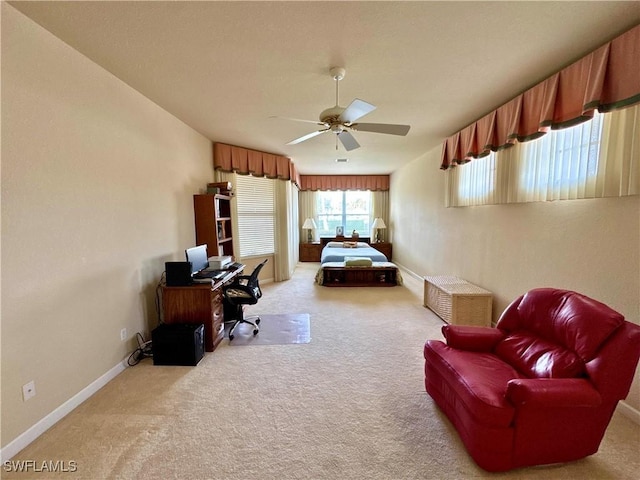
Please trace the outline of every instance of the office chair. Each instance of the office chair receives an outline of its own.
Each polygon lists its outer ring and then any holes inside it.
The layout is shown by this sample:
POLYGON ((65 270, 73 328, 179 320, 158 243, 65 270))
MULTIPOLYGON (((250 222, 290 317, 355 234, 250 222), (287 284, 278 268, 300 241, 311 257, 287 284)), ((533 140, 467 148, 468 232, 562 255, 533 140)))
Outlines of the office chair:
POLYGON ((233 283, 223 288, 223 293, 225 301, 233 308, 231 319, 225 319, 225 323, 233 323, 229 332, 229 341, 233 340, 236 327, 242 323, 251 324, 254 328, 253 335, 256 335, 259 331, 260 316, 254 315, 244 318, 244 305, 252 305, 257 303, 262 294, 259 284, 258 276, 263 266, 267 263, 268 259, 266 259, 255 267, 251 275, 243 275, 237 276, 233 283))

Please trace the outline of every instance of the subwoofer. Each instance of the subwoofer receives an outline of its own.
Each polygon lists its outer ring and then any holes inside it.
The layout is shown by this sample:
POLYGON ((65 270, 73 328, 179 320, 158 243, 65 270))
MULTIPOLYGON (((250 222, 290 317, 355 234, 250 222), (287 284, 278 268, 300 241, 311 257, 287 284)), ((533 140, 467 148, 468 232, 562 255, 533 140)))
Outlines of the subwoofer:
POLYGON ((204 355, 204 324, 161 324, 152 331, 152 343, 153 361, 154 365, 174 365, 193 366, 197 365, 204 355))

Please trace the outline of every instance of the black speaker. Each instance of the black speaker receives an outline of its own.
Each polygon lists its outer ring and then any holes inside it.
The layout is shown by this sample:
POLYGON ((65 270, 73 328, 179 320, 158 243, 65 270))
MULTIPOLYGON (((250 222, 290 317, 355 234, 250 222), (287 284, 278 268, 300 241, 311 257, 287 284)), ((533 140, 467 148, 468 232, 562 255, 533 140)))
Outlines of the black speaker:
POLYGON ((204 324, 162 324, 152 331, 152 343, 153 361, 154 365, 180 365, 193 366, 197 365, 204 355, 204 324))
POLYGON ((192 283, 191 270, 191 262, 165 262, 166 280, 166 286, 187 286, 192 283))

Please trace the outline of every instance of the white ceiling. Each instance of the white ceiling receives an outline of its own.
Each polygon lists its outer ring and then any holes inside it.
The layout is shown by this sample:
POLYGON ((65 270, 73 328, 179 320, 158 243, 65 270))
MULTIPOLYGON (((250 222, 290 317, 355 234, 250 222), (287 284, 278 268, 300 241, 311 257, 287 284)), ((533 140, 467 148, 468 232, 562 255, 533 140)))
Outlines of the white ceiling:
POLYGON ((14 1, 10 4, 190 126, 212 140, 289 156, 302 174, 387 174, 440 144, 443 139, 563 67, 640 22, 640 2, 563 2, 355 2, 219 2, 108 2, 14 1), (332 66, 344 66, 348 72, 340 85, 340 105, 347 106, 356 96, 378 107, 360 121, 412 125, 407 137, 360 132, 353 133, 363 147, 350 152, 335 148, 335 135, 327 133, 297 145, 285 146, 288 141, 315 130, 315 125, 268 117, 277 116, 316 120, 321 111, 335 104, 335 86, 328 69, 332 66), (349 163, 335 163, 336 158, 349 158, 349 163))

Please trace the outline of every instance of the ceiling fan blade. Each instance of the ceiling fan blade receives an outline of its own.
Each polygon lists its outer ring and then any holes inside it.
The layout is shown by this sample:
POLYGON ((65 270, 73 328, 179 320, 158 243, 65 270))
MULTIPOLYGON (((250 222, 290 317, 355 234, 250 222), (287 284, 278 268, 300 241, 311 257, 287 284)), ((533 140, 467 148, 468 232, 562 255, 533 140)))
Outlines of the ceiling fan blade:
POLYGON ((370 123, 357 123, 352 125, 351 124, 351 128, 357 131, 370 132, 388 134, 406 136, 410 129, 409 125, 390 124, 370 123))
POLYGON ((294 145, 302 142, 312 138, 328 131, 330 130, 327 128, 325 129, 319 130, 305 135, 289 142, 285 145, 294 145))
POLYGON ((336 135, 340 140, 346 150, 349 151, 356 149, 360 147, 359 143, 356 140, 351 133, 346 130, 344 130, 340 133, 336 135))
POLYGON ((376 109, 376 107, 362 100, 355 98, 351 103, 342 113, 339 117, 339 121, 343 123, 351 123, 376 109))
POLYGON ((288 120, 293 121, 308 123, 310 123, 321 126, 326 126, 328 125, 324 123, 316 120, 312 120, 300 119, 288 117, 275 116, 271 116, 268 118, 275 118, 288 120))

